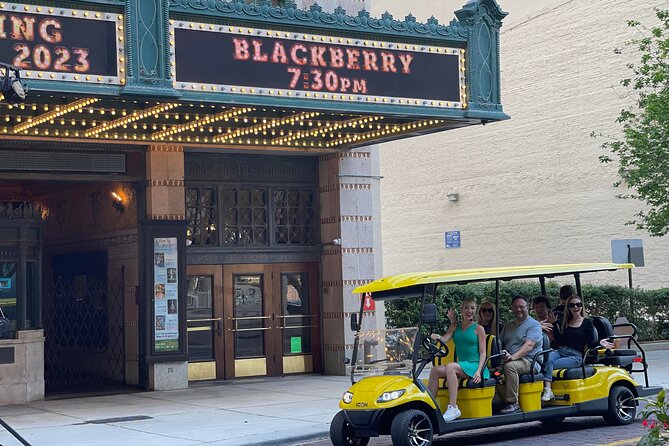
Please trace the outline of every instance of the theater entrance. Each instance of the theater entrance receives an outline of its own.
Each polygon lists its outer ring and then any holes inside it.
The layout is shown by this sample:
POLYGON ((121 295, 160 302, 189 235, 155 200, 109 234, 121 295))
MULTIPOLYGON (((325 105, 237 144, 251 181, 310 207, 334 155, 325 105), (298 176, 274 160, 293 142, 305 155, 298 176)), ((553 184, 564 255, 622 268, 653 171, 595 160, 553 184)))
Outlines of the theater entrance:
POLYGON ((229 379, 253 376, 276 376, 320 371, 320 350, 318 288, 318 269, 316 263, 292 263, 288 264, 192 265, 188 267, 187 313, 189 357, 189 380, 218 379, 229 379))

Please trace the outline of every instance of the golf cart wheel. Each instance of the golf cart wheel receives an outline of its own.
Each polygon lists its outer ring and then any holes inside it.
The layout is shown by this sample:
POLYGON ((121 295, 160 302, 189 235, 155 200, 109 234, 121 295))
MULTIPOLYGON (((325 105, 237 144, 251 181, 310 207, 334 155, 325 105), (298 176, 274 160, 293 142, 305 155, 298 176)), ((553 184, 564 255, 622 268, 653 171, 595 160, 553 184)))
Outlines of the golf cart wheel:
POLYGON ((433 437, 433 428, 429 416, 420 410, 413 409, 402 412, 395 416, 392 422, 391 431, 392 442, 394 446, 431 446, 433 437))
POLYGON ((352 428, 344 415, 343 411, 341 411, 336 414, 331 423, 330 430, 330 437, 331 441, 334 446, 366 446, 369 441, 369 437, 359 437, 355 436, 352 428))
POLYGON ((629 424, 635 419, 636 413, 636 404, 635 397, 631 390, 624 386, 620 385, 614 385, 611 390, 608 399, 608 408, 607 412, 603 417, 608 424, 613 425, 625 425, 629 424))

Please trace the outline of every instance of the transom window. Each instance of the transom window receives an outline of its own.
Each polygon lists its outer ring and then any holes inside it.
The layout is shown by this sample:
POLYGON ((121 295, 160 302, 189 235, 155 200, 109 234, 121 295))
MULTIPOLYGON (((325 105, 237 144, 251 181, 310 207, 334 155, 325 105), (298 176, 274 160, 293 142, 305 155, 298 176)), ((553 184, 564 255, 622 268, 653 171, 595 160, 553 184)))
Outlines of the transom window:
POLYGON ((300 187, 301 188, 220 185, 205 187, 191 187, 186 189, 186 214, 188 221, 187 237, 191 245, 208 246, 247 247, 281 245, 311 245, 317 243, 315 189, 300 187))

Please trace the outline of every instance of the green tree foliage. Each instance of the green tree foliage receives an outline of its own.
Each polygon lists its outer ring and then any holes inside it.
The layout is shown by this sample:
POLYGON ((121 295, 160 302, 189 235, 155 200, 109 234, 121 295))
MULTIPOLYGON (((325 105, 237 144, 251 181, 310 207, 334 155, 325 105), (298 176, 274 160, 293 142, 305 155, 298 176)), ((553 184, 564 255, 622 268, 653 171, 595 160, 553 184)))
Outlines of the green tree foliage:
MULTIPOLYGON (((583 285, 582 290, 587 314, 604 316, 614 323, 618 317, 623 316, 638 327, 638 340, 643 341, 665 339, 669 339, 669 288, 653 290, 630 289, 626 287, 609 285, 583 285)), ((464 285, 443 285, 438 287, 435 302, 438 308, 439 315, 437 324, 431 328, 436 332, 444 332, 449 324, 446 314, 448 308, 454 308, 458 314, 464 297, 472 297, 480 304, 485 301, 494 303, 495 287, 494 283, 481 283, 464 285)), ((388 328, 411 327, 417 323, 419 311, 418 299, 400 299, 386 302, 386 324, 388 328)), ((511 298, 520 294, 531 300, 541 292, 538 282, 513 281, 508 283, 502 283, 500 287, 500 320, 502 324, 513 319, 510 309, 511 298)), ((546 282, 546 292, 554 307, 558 304, 558 292, 560 284, 553 282, 546 282)))
MULTIPOLYGON (((622 137, 604 143, 602 147, 614 154, 600 156, 600 161, 606 163, 611 162, 617 159, 619 164, 618 173, 630 189, 630 193, 618 195, 622 198, 634 198, 646 203, 647 209, 639 211, 628 223, 648 232, 652 236, 663 236, 669 232, 669 10, 656 9, 656 14, 659 24, 649 29, 645 28, 639 21, 628 21, 628 26, 639 31, 642 37, 631 41, 630 45, 636 49, 639 55, 639 62, 627 64, 633 75, 622 80, 621 84, 632 93, 632 97, 636 98, 633 105, 621 111, 616 121, 622 126, 622 137)), ((620 186, 624 182, 616 182, 614 186, 620 186)))

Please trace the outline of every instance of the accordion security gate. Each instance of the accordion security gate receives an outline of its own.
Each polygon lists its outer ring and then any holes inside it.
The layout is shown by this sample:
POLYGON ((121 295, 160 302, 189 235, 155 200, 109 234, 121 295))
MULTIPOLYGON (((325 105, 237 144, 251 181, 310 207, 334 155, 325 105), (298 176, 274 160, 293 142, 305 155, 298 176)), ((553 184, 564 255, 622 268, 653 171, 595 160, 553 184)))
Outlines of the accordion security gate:
POLYGON ((124 356, 123 305, 122 285, 113 285, 101 280, 90 280, 85 283, 65 283, 59 280, 45 285, 43 316, 45 335, 45 389, 47 393, 53 393, 87 391, 98 391, 125 384, 124 356))

